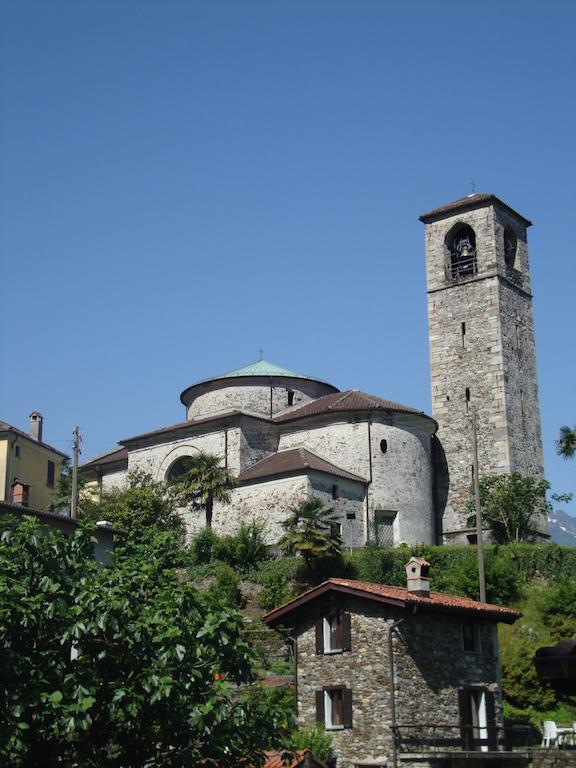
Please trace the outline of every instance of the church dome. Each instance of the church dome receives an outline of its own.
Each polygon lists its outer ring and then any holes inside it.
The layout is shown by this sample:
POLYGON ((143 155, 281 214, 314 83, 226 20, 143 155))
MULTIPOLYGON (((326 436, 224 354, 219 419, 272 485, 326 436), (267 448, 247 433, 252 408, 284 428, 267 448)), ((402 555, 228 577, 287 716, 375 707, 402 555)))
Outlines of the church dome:
POLYGON ((180 400, 187 408, 187 419, 191 419, 231 409, 239 409, 246 410, 270 417, 291 407, 301 406, 310 401, 339 391, 336 387, 324 381, 289 370, 262 359, 217 376, 199 381, 181 392, 180 400))

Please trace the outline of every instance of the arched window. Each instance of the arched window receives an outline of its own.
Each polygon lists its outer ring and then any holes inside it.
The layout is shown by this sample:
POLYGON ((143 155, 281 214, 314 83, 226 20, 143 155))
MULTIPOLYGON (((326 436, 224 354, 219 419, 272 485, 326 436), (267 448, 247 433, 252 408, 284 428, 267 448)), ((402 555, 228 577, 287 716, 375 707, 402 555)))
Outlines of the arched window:
POLYGON ((177 479, 188 471, 192 457, 188 456, 182 456, 173 463, 167 471, 165 480, 169 483, 177 479))
POLYGON ((505 262, 508 267, 513 268, 515 263, 517 248, 517 239, 515 234, 511 227, 506 226, 504 230, 504 248, 505 262))
POLYGON ((448 275, 450 279, 457 279, 474 275, 477 271, 476 248, 476 240, 474 231, 469 225, 458 225, 449 232, 446 238, 446 244, 449 254, 449 264, 448 275))

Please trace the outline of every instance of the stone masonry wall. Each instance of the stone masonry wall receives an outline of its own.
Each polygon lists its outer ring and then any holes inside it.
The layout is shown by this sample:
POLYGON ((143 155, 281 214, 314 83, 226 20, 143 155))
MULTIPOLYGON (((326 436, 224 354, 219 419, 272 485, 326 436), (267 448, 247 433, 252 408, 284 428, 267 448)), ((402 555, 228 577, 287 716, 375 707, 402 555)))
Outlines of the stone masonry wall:
POLYGON ((300 406, 312 400, 333 392, 334 388, 319 382, 279 377, 274 377, 272 381, 272 392, 270 382, 257 377, 251 381, 244 378, 236 381, 232 378, 228 381, 216 380, 194 388, 187 399, 188 405, 187 418, 189 419, 231 409, 243 409, 270 417, 288 409, 288 389, 293 391, 293 407, 300 406))
POLYGON ((404 541, 410 544, 434 542, 434 515, 432 495, 432 467, 430 449, 430 434, 434 424, 428 419, 395 413, 389 416, 374 413, 370 429, 366 420, 354 422, 347 421, 284 426, 279 445, 280 449, 304 446, 338 466, 368 480, 372 471, 372 481, 368 488, 368 512, 371 522, 377 510, 397 513, 394 532, 396 544, 404 541), (385 453, 381 448, 382 439, 386 441, 385 453))
POLYGON ((502 209, 488 206, 446 218, 426 225, 426 244, 431 375, 433 414, 439 425, 438 436, 445 452, 449 475, 448 497, 443 515, 443 530, 445 535, 466 527, 467 509, 472 479, 472 440, 469 409, 474 403, 478 411, 479 466, 481 475, 515 472, 542 477, 542 455, 528 256, 525 224, 502 209), (476 231, 477 275, 452 281, 445 276, 449 255, 445 240, 455 225, 469 224, 476 231), (505 264, 504 233, 506 227, 514 231, 518 242, 514 266, 505 264))
POLYGON ((491 624, 481 625, 484 653, 467 655, 462 649, 461 622, 457 617, 422 613, 414 615, 396 608, 382 606, 350 597, 340 597, 339 605, 351 613, 352 650, 348 652, 316 655, 315 622, 323 613, 318 601, 315 613, 310 613, 297 630, 298 644, 298 720, 301 725, 312 726, 316 721, 316 691, 331 685, 343 685, 352 690, 352 728, 330 731, 339 768, 352 768, 359 763, 391 763, 391 738, 390 683, 388 648, 388 634, 391 624, 403 617, 403 622, 394 634, 394 646, 396 719, 398 724, 421 726, 419 733, 425 732, 422 726, 433 724, 454 726, 454 735, 458 739, 460 718, 458 692, 464 686, 479 686, 487 688, 495 694, 497 723, 502 721, 498 685, 496 649, 491 646, 493 633, 491 624))

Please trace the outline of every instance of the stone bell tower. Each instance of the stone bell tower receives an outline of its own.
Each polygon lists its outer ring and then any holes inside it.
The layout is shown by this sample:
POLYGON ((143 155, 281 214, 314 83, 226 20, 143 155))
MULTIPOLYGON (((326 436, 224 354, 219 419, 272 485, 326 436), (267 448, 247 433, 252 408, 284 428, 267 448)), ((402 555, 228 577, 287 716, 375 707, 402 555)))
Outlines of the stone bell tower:
MULTIPOLYGON (((439 425, 436 457, 438 514, 444 543, 466 543, 467 506, 473 477, 471 411, 476 408, 478 431, 479 475, 519 472, 540 479, 544 476, 527 242, 526 232, 531 223, 492 194, 473 194, 424 214, 419 218, 425 225, 430 355, 433 414, 439 425)), ((542 520, 538 527, 546 532, 546 521, 542 520)))

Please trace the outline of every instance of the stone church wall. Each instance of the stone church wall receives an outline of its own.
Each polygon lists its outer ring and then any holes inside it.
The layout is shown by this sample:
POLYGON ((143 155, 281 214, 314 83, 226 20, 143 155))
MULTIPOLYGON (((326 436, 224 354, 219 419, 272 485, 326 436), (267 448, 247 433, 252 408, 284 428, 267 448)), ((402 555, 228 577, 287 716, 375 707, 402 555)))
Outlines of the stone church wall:
POLYGON ((375 414, 369 431, 367 421, 293 426, 280 437, 280 449, 304 446, 338 466, 368 480, 372 470, 372 480, 368 492, 369 518, 372 522, 375 511, 396 512, 395 543, 405 542, 411 544, 435 542, 434 511, 432 495, 432 465, 429 433, 433 428, 433 422, 406 414, 394 414, 393 418, 375 414), (386 440, 386 452, 381 451, 381 443, 386 440))
POLYGON ((330 385, 312 381, 279 377, 274 377, 272 389, 269 382, 263 382, 261 378, 251 380, 216 380, 194 388, 184 399, 188 404, 187 418, 190 419, 231 409, 241 409, 261 414, 268 417, 287 410, 289 406, 288 393, 290 389, 293 393, 293 407, 300 406, 312 400, 335 391, 330 385))

